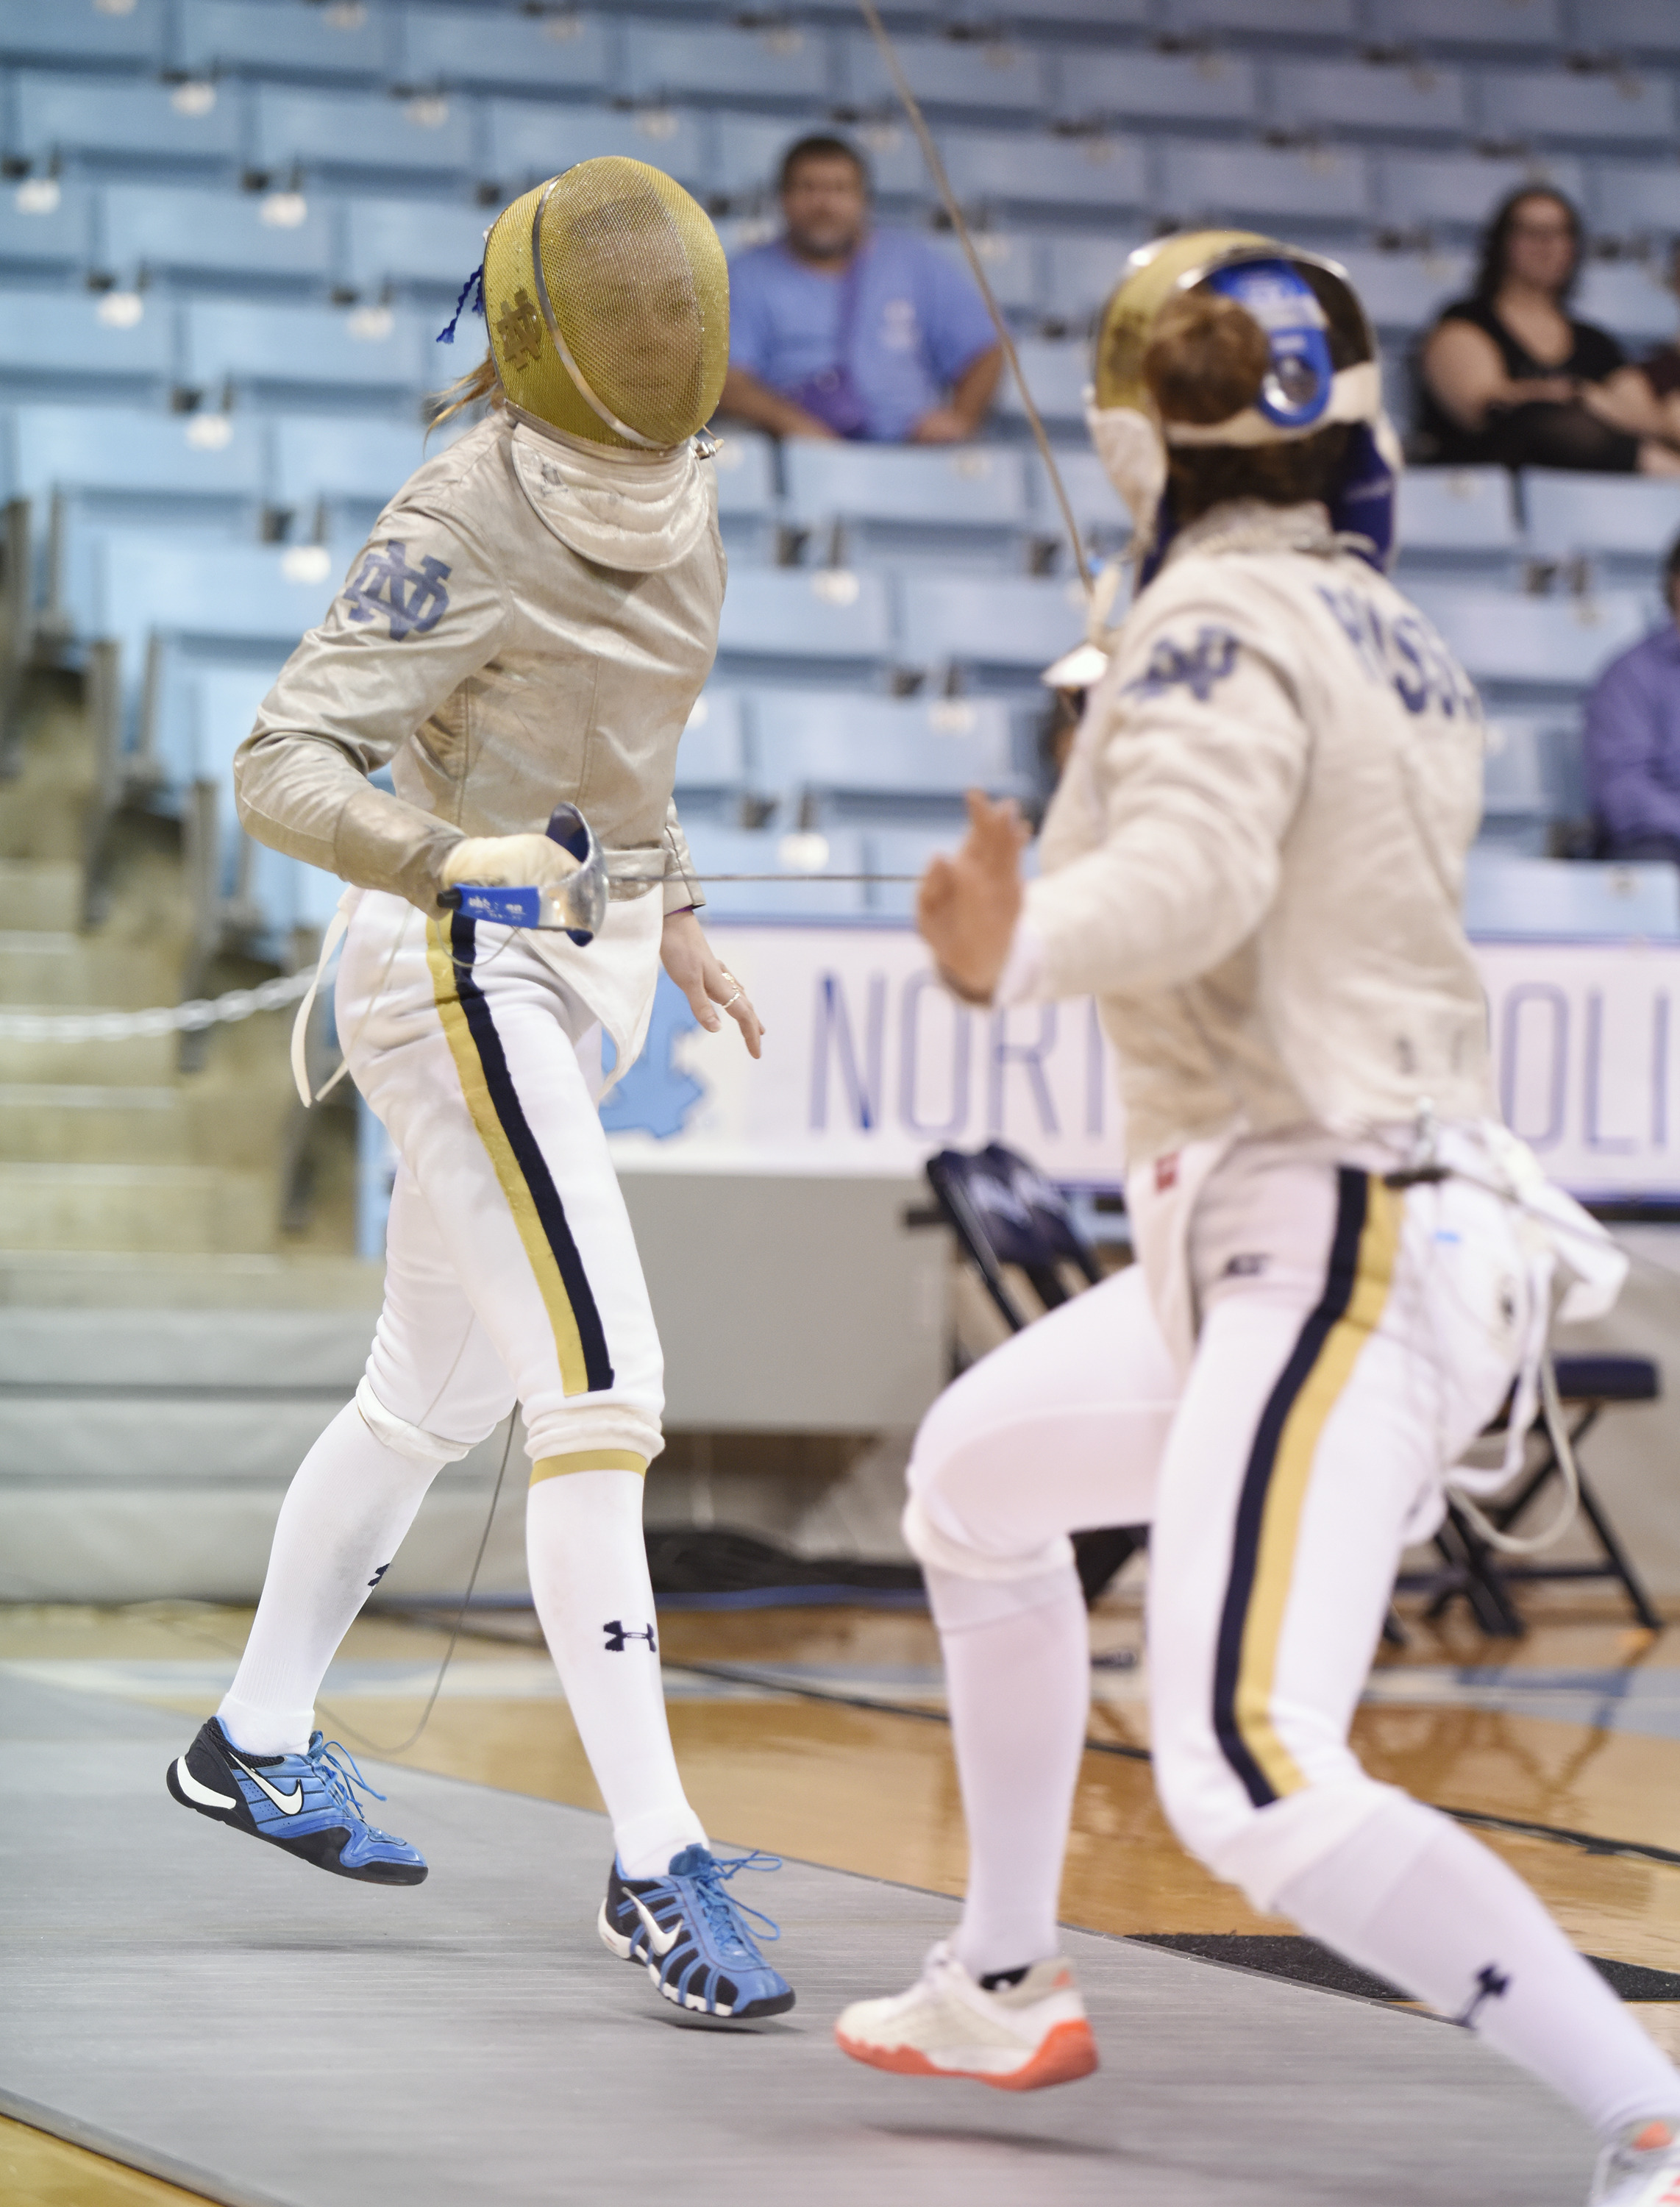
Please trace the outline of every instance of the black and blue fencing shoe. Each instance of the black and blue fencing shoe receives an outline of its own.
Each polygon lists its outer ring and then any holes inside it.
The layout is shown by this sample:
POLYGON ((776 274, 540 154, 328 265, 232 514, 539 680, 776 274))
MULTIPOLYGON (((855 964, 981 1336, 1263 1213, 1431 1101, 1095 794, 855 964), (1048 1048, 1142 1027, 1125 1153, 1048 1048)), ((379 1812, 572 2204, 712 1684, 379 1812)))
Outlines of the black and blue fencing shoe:
POLYGON ((768 1941, 780 1938, 774 1921, 734 1899, 726 1882, 745 1869, 772 1870, 781 1867, 778 1858, 757 1852, 719 1861, 703 1846, 691 1845, 673 1857, 666 1875, 633 1880, 626 1878, 615 1857, 598 1921, 601 1937, 613 1954, 643 1965, 660 1993, 674 2005, 696 2013, 738 2019, 774 2016, 792 2008, 795 1996, 786 1982, 765 1961, 744 1920, 751 1916, 768 1941))
POLYGON ((179 1803, 251 1834, 336 1875, 376 1883, 412 1885, 425 1880, 428 1868, 416 1848, 368 1823, 356 1797, 355 1787, 384 1799, 362 1777, 347 1750, 315 1732, 304 1755, 255 1755, 235 1747, 214 1717, 206 1721, 185 1754, 168 1766, 167 1789, 179 1803))

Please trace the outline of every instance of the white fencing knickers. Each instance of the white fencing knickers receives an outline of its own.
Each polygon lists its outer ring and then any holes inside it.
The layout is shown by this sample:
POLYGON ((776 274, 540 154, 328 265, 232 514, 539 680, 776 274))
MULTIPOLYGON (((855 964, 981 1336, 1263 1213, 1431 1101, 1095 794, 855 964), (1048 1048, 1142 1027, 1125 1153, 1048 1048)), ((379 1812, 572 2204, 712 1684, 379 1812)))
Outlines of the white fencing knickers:
POLYGON ((314 1694, 338 1640, 394 1552, 432 1478, 522 1405, 532 1468, 526 1537, 533 1595, 583 1743, 607 1803, 627 1875, 661 1873, 679 1848, 705 1838, 678 1781, 667 1727, 641 1518, 643 1474, 661 1446, 662 1362, 650 1304, 598 1112, 587 1059, 594 1054, 595 1017, 518 932, 426 918, 397 897, 371 893, 357 900, 339 967, 335 1014, 347 1062, 364 1097, 388 1129, 400 1159, 388 1226, 386 1299, 358 1399, 320 1438, 284 1504, 264 1596, 224 1720, 240 1744, 279 1749, 307 1730, 314 1694))
POLYGON ((1155 1772, 1168 1815, 1184 1843, 1265 1911, 1295 1871, 1332 1848, 1391 1791, 1364 1776, 1346 1739, 1384 1617, 1400 1549, 1439 1520, 1443 1473, 1498 1408, 1515 1370, 1528 1286, 1511 1214, 1498 1199, 1456 1179, 1401 1193, 1313 1138, 1240 1144, 1212 1174, 1196 1204, 1187 1253, 1202 1322, 1188 1374, 1175 1367, 1135 1265, 1049 1315, 985 1358, 940 1399, 924 1422, 910 1465, 906 1537, 933 1574, 939 1616, 1067 1599, 1073 1528, 1151 1523, 1149 1630, 1155 1772))

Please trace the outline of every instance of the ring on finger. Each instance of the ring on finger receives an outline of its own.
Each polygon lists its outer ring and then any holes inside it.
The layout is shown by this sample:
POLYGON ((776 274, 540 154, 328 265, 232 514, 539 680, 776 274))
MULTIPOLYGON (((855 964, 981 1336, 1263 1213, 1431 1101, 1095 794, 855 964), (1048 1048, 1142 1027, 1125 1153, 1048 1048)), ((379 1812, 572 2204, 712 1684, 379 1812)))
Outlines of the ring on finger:
POLYGON ((727 1010, 744 996, 743 987, 738 984, 732 995, 725 1000, 721 1007, 722 1010, 727 1010))

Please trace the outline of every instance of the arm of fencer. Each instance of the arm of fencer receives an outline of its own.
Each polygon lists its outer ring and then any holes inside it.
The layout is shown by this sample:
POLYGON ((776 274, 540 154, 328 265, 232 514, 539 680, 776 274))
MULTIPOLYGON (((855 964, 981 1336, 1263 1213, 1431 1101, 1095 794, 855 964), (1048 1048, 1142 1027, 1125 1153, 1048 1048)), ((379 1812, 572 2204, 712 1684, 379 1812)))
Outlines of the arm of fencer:
POLYGON ((667 916, 677 912, 704 906, 706 900, 677 810, 674 798, 668 802, 662 838, 666 863, 663 886, 663 910, 667 916))
MULTIPOLYGON (((1027 887, 1022 926, 1032 947, 1031 994, 1038 998, 1137 992, 1184 984, 1220 964, 1253 933, 1277 892, 1281 846, 1299 799, 1307 763, 1308 736, 1291 671, 1253 634, 1215 608, 1179 608, 1129 636, 1092 704, 1070 772, 1084 778, 1083 800, 1092 817, 1090 846, 1027 887)), ((1077 784, 1062 792, 1071 808, 1082 799, 1077 784)))
POLYGON ((265 702, 234 763, 235 794, 242 823, 254 838, 362 887, 392 892, 434 914, 446 856, 462 831, 368 781, 473 673, 493 657, 508 616, 494 563, 459 526, 399 505, 387 511, 378 535, 358 554, 326 618, 302 641, 265 702))

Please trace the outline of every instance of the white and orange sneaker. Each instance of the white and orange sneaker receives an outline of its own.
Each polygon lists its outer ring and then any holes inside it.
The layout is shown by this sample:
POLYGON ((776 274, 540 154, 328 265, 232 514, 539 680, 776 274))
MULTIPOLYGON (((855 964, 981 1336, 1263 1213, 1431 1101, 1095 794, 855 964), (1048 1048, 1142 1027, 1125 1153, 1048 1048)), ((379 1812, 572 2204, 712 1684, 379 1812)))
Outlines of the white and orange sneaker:
POLYGON ((1669 2120, 1660 2119, 1631 2126, 1607 2148, 1599 2159, 1588 2207, 1680 2207, 1680 2130, 1669 2120))
POLYGON ((1071 1964, 1058 1956, 1033 1965, 1018 1981, 989 1990, 974 1979, 942 1941, 930 1950, 919 1981, 902 1995, 855 2003, 846 2009, 834 2026, 838 2044, 853 2060, 896 2073, 967 2078, 1004 2090, 1026 2090, 1075 2080, 1096 2070, 1099 2059, 1071 1964))

